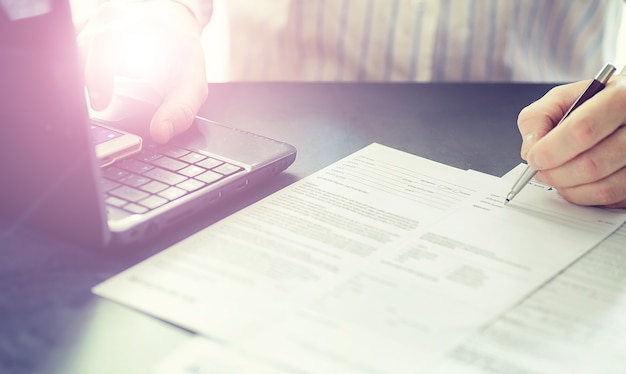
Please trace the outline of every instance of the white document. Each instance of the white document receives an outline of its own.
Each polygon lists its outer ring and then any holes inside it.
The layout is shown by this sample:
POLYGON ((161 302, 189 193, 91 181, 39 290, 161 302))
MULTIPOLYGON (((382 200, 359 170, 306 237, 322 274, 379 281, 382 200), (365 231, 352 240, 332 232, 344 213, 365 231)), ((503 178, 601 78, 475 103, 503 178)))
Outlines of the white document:
POLYGON ((93 292, 212 338, 278 368, 304 372, 378 372, 411 373, 430 368, 461 343, 543 284, 620 226, 625 217, 621 212, 573 206, 539 183, 527 186, 508 207, 502 204, 511 184, 491 176, 469 173, 379 145, 374 144, 204 230, 96 287, 93 292))
POLYGON ((597 209, 585 209, 567 203, 543 185, 532 184, 507 207, 502 205, 511 183, 501 183, 500 193, 490 194, 463 206, 397 247, 377 254, 376 260, 302 312, 271 328, 247 348, 251 351, 298 368, 315 366, 315 372, 379 372, 410 373, 420 369, 428 371, 442 356, 521 300, 583 254, 616 227, 615 214, 597 209), (541 202, 536 207, 528 201, 541 202))
POLYGON ((287 374, 283 368, 275 366, 275 363, 265 361, 231 345, 222 344, 204 337, 194 337, 180 348, 157 363, 153 369, 153 374, 271 374, 287 374))
POLYGON ((617 231, 552 281, 496 321, 470 340, 452 351, 436 373, 449 373, 453 372, 476 373, 491 372, 495 367, 502 372, 521 373, 626 373, 626 351, 624 347, 626 337, 626 224, 617 231))

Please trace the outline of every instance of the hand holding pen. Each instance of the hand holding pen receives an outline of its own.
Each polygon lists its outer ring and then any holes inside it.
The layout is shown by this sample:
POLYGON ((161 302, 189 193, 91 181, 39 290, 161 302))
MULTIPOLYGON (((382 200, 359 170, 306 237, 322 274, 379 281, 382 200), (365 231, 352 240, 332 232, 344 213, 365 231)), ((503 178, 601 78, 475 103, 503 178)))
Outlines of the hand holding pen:
POLYGON ((559 86, 551 90, 543 97, 521 111, 518 118, 518 127, 524 140, 521 152, 523 158, 527 159, 530 167, 538 172, 534 177, 539 181, 555 187, 566 200, 581 205, 596 205, 614 207, 626 207, 626 126, 622 126, 626 123, 626 76, 616 75, 607 83, 615 68, 608 64, 592 82, 585 81, 559 86))

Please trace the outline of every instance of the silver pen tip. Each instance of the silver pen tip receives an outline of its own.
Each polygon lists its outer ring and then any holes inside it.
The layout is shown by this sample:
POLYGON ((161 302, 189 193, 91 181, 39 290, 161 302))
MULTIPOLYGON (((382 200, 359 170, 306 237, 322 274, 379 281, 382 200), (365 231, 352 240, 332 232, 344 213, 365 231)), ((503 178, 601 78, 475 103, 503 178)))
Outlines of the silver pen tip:
POLYGON ((509 203, 514 197, 516 194, 512 192, 509 192, 507 196, 506 197, 504 205, 505 203, 505 205, 509 203))

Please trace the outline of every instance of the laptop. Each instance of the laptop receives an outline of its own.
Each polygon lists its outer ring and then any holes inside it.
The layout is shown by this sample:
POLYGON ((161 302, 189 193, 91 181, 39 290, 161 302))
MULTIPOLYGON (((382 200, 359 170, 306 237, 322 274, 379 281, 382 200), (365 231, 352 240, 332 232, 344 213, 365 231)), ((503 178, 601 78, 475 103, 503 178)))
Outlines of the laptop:
POLYGON ((152 236, 162 228, 239 193, 243 193, 284 170, 295 161, 296 150, 293 146, 270 138, 236 129, 198 117, 190 129, 163 146, 153 145, 144 137, 141 149, 130 156, 101 167, 94 148, 94 123, 89 117, 69 6, 66 0, 14 2, 14 4, 38 4, 36 14, 28 17, 10 17, 7 6, 0 2, 0 174, 0 213, 16 225, 29 225, 89 248, 99 248, 130 244, 152 236))

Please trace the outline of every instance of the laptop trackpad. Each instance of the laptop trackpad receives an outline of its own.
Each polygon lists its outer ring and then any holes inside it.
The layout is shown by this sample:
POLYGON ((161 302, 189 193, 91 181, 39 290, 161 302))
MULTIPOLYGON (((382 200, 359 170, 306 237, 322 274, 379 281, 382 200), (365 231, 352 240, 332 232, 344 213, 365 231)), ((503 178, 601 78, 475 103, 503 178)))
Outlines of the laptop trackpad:
POLYGON ((203 151, 217 155, 221 158, 225 158, 254 167, 261 166, 282 157, 295 153, 295 148, 288 144, 278 141, 206 120, 198 117, 190 129, 173 139, 172 144, 185 148, 203 151))

